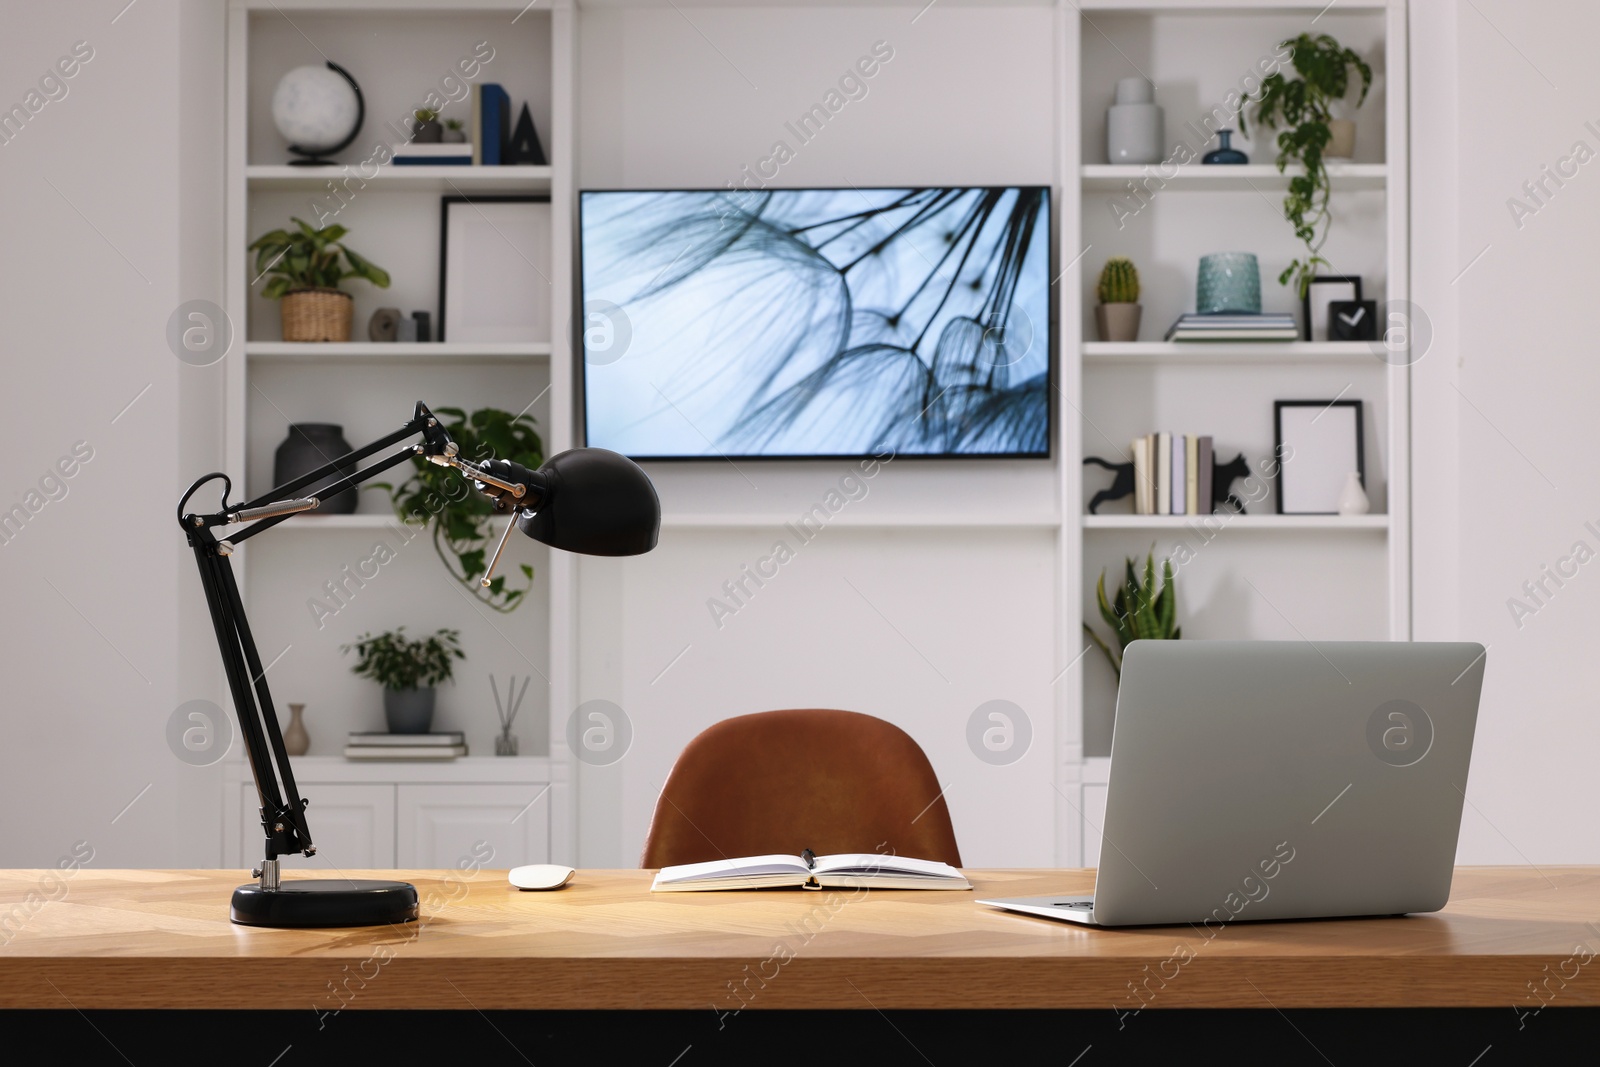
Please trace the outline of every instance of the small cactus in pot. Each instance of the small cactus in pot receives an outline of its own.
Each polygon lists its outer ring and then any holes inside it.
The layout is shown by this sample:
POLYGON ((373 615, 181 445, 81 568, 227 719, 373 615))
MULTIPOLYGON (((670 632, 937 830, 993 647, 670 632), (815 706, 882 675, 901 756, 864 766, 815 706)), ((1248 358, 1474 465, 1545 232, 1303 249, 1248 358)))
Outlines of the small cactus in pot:
POLYGON ((1096 309, 1096 324, 1100 340, 1108 342, 1131 342, 1137 339, 1142 306, 1138 303, 1140 288, 1138 271, 1130 259, 1118 256, 1108 259, 1099 276, 1097 294, 1100 302, 1096 309))

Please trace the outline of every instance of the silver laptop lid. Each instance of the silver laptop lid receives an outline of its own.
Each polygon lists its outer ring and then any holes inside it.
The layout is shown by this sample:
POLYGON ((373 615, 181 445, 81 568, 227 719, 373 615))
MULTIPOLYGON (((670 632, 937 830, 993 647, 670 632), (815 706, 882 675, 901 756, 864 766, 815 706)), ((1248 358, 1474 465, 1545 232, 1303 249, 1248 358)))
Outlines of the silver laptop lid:
POLYGON ((1178 641, 1138 641, 1127 647, 1120 683, 1094 906, 1094 920, 1102 926, 1206 921, 1211 928, 1232 921, 1432 911, 1448 900, 1485 659, 1485 648, 1475 643, 1178 641))

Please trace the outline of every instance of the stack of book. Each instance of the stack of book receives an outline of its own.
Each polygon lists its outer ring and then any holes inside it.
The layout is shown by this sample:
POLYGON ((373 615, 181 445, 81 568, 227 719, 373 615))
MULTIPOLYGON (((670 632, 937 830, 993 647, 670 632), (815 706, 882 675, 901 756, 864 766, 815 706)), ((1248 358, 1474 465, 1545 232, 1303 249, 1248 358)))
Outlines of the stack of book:
POLYGON ((472 163, 476 165, 501 165, 504 148, 510 141, 510 98, 502 86, 496 83, 474 84, 472 91, 470 128, 474 136, 472 146, 472 163))
POLYGON ((350 732, 344 756, 350 759, 403 760, 446 760, 468 755, 468 750, 463 732, 443 732, 420 734, 399 734, 383 732, 350 732))
POLYGON ((1213 477, 1213 438, 1209 435, 1187 435, 1162 432, 1146 435, 1132 442, 1135 484, 1134 503, 1136 515, 1199 515, 1212 513, 1213 477))
POLYGON ((1166 335, 1165 340, 1171 342, 1277 342, 1294 341, 1301 337, 1292 314, 1205 314, 1185 313, 1175 322, 1166 335))
POLYGON ((392 161, 395 166, 433 166, 450 165, 467 166, 473 163, 474 145, 469 143, 423 143, 409 142, 393 148, 392 161))

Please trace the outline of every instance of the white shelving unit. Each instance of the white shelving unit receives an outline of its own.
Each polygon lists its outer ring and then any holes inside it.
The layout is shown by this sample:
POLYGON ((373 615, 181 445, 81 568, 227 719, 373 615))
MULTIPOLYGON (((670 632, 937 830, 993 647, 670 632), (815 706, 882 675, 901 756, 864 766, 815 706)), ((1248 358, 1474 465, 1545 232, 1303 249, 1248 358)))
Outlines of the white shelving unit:
POLYGON ((326 364, 339 363, 431 362, 440 361, 524 363, 548 361, 552 346, 549 342, 501 343, 383 343, 361 342, 312 344, 285 342, 246 342, 244 349, 247 359, 256 362, 326 364))
MULTIPOLYGON (((1191 191, 1283 191, 1297 171, 1279 172, 1273 164, 1208 166, 1195 162, 1184 166, 1091 164, 1081 167, 1081 186, 1084 192, 1114 192, 1137 186, 1149 193, 1172 189, 1191 191)), ((1331 185, 1336 192, 1361 189, 1382 190, 1387 182, 1388 168, 1383 164, 1351 164, 1329 163, 1327 167, 1331 185)))
MULTIPOLYGON (((240 339, 227 362, 226 461, 239 500, 270 488, 272 454, 292 421, 336 422, 356 447, 404 424, 416 399, 431 406, 532 411, 548 456, 574 445, 572 352, 564 312, 553 314, 552 335, 515 343, 297 344, 281 342, 276 307, 254 294, 248 243, 261 231, 286 224, 289 216, 347 225, 349 245, 390 271, 394 285, 385 292, 353 280, 353 337, 364 337, 367 319, 378 305, 429 311, 438 322, 440 197, 521 194, 548 197, 552 220, 547 275, 552 309, 572 308, 574 188, 574 14, 571 0, 529 6, 525 0, 475 0, 462 4, 408 0, 230 0, 228 15, 226 309, 240 339), (376 145, 400 140, 398 129, 428 90, 444 89, 447 74, 459 85, 476 81, 504 84, 515 109, 528 101, 550 165, 363 167, 376 145), (348 69, 363 89, 367 119, 355 143, 328 168, 293 167, 270 118, 271 91, 284 71, 332 59, 348 69), (494 51, 475 77, 464 77, 456 65, 483 40, 494 51)), ((313 752, 293 764, 313 803, 308 816, 318 843, 354 848, 371 839, 370 865, 454 866, 467 831, 496 842, 501 864, 575 860, 571 762, 562 710, 574 707, 572 559, 520 538, 508 549, 509 567, 531 562, 537 578, 519 610, 502 615, 477 602, 443 572, 427 531, 399 525, 381 492, 367 489, 356 514, 300 516, 241 546, 234 559, 256 636, 267 659, 276 703, 305 702, 313 752), (355 763, 338 756, 347 730, 381 728, 378 687, 353 677, 339 646, 357 634, 404 624, 413 633, 456 627, 469 656, 442 692, 436 728, 465 730, 474 755, 447 764, 355 763), (524 756, 489 757, 497 728, 487 675, 533 676, 515 726, 524 756), (351 568, 382 542, 395 552, 375 577, 351 579, 351 568), (338 610, 315 626, 307 607, 314 598, 338 610)), ((252 818, 248 768, 241 762, 224 766, 225 864, 239 861, 237 842, 252 818)), ((325 846, 315 863, 363 865, 325 846)), ((444 115, 467 119, 469 103, 458 97, 444 115)))
POLYGON ((1079 351, 1083 364, 1109 366, 1139 364, 1198 365, 1210 363, 1246 363, 1270 366, 1337 363, 1367 366, 1379 361, 1373 345, 1365 342, 1328 342, 1324 341, 1281 344, 1139 342, 1121 343, 1083 342, 1079 351))
MULTIPOLYGON (((352 179, 352 185, 369 184, 377 190, 399 190, 457 194, 486 193, 548 192, 552 185, 553 168, 549 166, 514 165, 502 166, 389 166, 379 169, 371 179, 352 179)), ((284 165, 252 165, 246 167, 246 180, 253 191, 323 192, 343 177, 342 173, 334 177, 313 168, 284 165)))
POLYGON ((1170 344, 1158 340, 1179 311, 1192 310, 1197 259, 1208 252, 1246 250, 1260 257, 1264 311, 1299 311, 1299 301, 1275 280, 1297 248, 1280 206, 1289 176, 1277 172, 1275 146, 1252 125, 1249 165, 1115 166, 1105 163, 1104 115, 1116 78, 1141 74, 1155 83, 1171 142, 1194 139, 1192 127, 1283 40, 1304 32, 1331 34, 1371 62, 1376 80, 1359 112, 1356 158, 1329 165, 1335 220, 1323 273, 1360 274, 1368 300, 1404 300, 1408 295, 1406 0, 1339 3, 1292 0, 1081 0, 1060 7, 1061 136, 1060 286, 1062 421, 1060 489, 1064 518, 1058 538, 1062 640, 1057 669, 1074 664, 1075 681, 1057 687, 1061 723, 1057 852, 1065 864, 1098 862, 1116 684, 1109 667, 1081 634, 1082 623, 1102 628, 1093 592, 1102 568, 1116 576, 1126 556, 1173 556, 1185 544, 1193 557, 1179 567, 1179 613, 1185 636, 1273 639, 1408 639, 1410 634, 1409 371, 1368 343, 1170 344), (1140 516, 1108 513, 1129 503, 1108 502, 1099 515, 1085 515, 1088 498, 1109 483, 1106 471, 1081 465, 1085 455, 1113 456, 1137 436, 1157 430, 1214 434, 1219 461, 1241 451, 1252 464, 1272 455, 1272 400, 1337 397, 1365 401, 1367 483, 1375 513, 1359 517, 1277 515, 1270 494, 1240 516, 1140 516), (1104 344, 1093 335, 1093 286, 1101 265, 1111 255, 1128 255, 1142 272, 1145 341, 1104 344))
POLYGON ((1351 517, 1312 515, 1245 515, 1236 516, 1138 515, 1083 515, 1083 527, 1087 530, 1203 530, 1210 533, 1239 530, 1265 532, 1298 530, 1321 531, 1387 531, 1391 522, 1388 515, 1368 515, 1351 517))

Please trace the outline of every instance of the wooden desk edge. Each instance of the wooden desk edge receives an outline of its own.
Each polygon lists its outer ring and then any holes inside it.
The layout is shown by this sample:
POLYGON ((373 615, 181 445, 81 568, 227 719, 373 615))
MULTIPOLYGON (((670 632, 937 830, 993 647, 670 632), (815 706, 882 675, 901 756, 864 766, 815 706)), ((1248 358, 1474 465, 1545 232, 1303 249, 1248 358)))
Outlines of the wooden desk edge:
MULTIPOLYGON (((500 872, 478 871, 456 903, 468 932, 450 931, 417 947, 384 931, 248 931, 226 924, 226 898, 238 872, 82 871, 50 921, 0 943, 0 1009, 470 1009, 489 1010, 656 1009, 720 1011, 775 1009, 1024 1009, 1477 1007, 1600 1006, 1600 966, 1576 965, 1560 947, 1573 932, 1600 951, 1600 928, 1583 918, 1600 915, 1600 868, 1463 869, 1444 920, 1376 950, 1340 951, 1323 923, 1303 927, 1327 949, 1259 938, 1242 953, 1235 942, 1211 948, 1183 928, 1098 932, 1011 917, 1002 937, 989 929, 988 909, 964 910, 943 929, 926 921, 945 905, 970 903, 983 893, 884 893, 881 928, 874 919, 781 958, 764 947, 783 937, 750 932, 750 915, 781 931, 777 915, 803 899, 771 897, 730 921, 725 901, 698 894, 673 897, 679 908, 658 913, 646 894, 649 871, 583 872, 585 894, 562 890, 562 908, 535 921, 515 918, 524 897, 509 891, 500 872), (492 951, 501 922, 512 937, 556 940, 562 950, 527 955, 492 951), (619 953, 617 938, 635 936, 645 950, 619 953), (682 951, 684 933, 692 933, 705 955, 682 951), (681 906, 707 907, 703 929, 681 906), (1187 957, 1175 956, 1170 946, 1186 941, 1195 947, 1187 957), (946 944, 931 949, 927 937, 945 937, 946 944), (904 907, 935 904, 932 914, 904 907), (156 944, 128 948, 140 936, 156 944)), ((1070 886, 1093 876, 1084 871, 970 872, 975 882, 1023 879, 1070 886)), ((46 872, 0 872, 0 913, 13 906, 46 872)), ((416 882, 425 895, 462 882, 454 872, 385 872, 416 882)))

